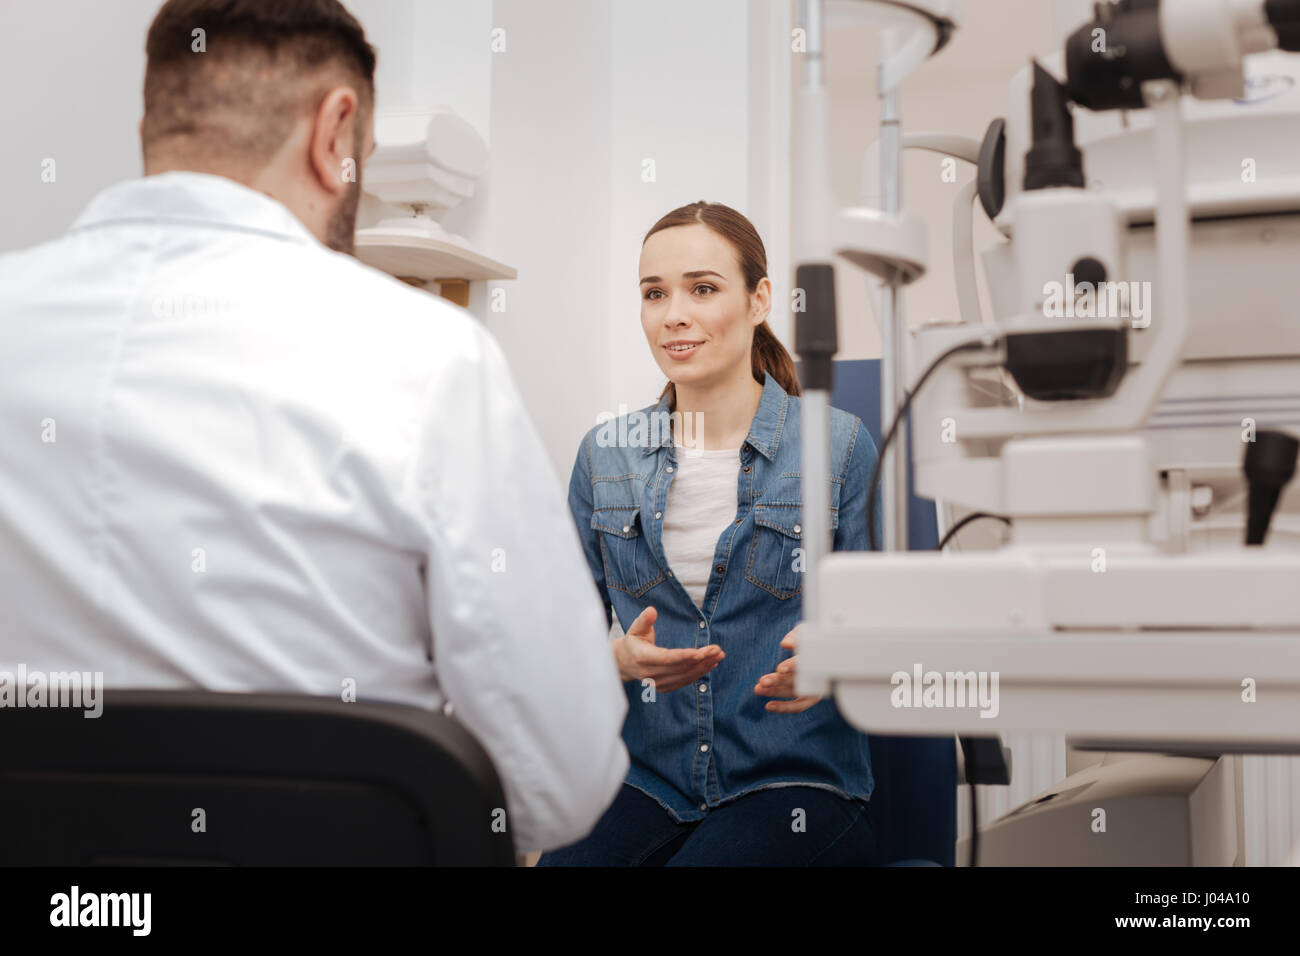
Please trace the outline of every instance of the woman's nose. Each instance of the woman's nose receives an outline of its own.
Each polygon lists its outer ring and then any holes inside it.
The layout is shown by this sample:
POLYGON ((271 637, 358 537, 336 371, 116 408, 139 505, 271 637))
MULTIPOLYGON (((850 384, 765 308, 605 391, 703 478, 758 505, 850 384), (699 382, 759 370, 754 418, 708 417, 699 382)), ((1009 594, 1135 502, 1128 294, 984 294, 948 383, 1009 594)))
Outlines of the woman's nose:
POLYGON ((665 328, 678 329, 689 323, 684 305, 670 303, 665 319, 665 328))

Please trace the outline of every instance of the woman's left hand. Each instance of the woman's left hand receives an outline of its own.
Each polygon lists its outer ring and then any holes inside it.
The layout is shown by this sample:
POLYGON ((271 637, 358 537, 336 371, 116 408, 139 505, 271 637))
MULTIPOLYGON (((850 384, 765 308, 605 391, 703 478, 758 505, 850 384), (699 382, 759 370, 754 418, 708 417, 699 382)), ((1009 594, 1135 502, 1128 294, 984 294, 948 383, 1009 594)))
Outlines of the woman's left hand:
MULTIPOLYGON (((795 670, 797 657, 792 657, 778 664, 775 672, 763 676, 754 687, 755 693, 766 697, 789 698, 795 696, 795 670)), ((821 696, 804 696, 789 700, 772 700, 765 705, 768 712, 785 713, 799 713, 808 709, 821 700, 821 696)), ((797 648, 799 624, 781 640, 781 647, 793 650, 797 648)))

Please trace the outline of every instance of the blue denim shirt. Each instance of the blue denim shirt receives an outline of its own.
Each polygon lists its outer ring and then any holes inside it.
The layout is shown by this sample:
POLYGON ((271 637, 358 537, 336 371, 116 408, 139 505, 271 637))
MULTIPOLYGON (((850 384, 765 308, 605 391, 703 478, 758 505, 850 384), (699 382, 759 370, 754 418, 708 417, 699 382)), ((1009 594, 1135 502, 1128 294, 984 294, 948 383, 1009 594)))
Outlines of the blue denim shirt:
MULTIPOLYGON (((656 646, 688 649, 717 643, 727 656, 696 683, 662 694, 634 679, 625 683, 630 709, 622 733, 632 761, 626 782, 656 799, 677 822, 702 820, 708 810, 760 789, 800 784, 827 789, 847 798, 868 800, 874 787, 867 737, 846 724, 830 697, 799 714, 769 713, 753 685, 791 655, 779 642, 801 619, 801 572, 795 569, 801 538, 800 403, 767 374, 761 399, 739 458, 735 520, 720 531, 701 610, 664 559, 661 530, 677 462, 667 399, 591 429, 578 451, 570 483, 569 502, 608 619, 612 608, 625 628, 649 605, 657 607, 656 646)), ((867 550, 864 499, 877 450, 860 418, 832 408, 830 516, 834 550, 867 550)))

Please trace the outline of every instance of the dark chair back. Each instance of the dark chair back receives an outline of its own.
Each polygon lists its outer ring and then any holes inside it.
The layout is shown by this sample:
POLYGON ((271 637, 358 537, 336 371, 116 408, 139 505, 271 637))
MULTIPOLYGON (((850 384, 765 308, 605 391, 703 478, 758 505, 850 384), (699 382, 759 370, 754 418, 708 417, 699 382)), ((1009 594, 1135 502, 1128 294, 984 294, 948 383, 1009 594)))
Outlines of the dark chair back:
POLYGON ((0 708, 0 862, 13 865, 513 865, 515 861, 501 785, 487 754, 463 726, 441 713, 402 705, 276 694, 107 690, 97 719, 75 708, 0 708))

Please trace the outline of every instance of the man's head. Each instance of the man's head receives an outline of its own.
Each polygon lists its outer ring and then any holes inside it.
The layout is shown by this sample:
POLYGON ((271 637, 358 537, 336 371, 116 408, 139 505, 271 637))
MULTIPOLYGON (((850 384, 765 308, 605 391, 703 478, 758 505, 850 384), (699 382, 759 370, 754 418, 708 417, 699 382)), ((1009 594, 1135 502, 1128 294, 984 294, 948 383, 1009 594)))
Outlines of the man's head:
POLYGON ((375 54, 357 20, 336 0, 166 0, 147 33, 144 117, 140 128, 146 176, 179 169, 221 175, 257 189, 284 203, 320 240, 333 248, 351 253, 361 186, 361 165, 374 147, 373 123, 375 54))

